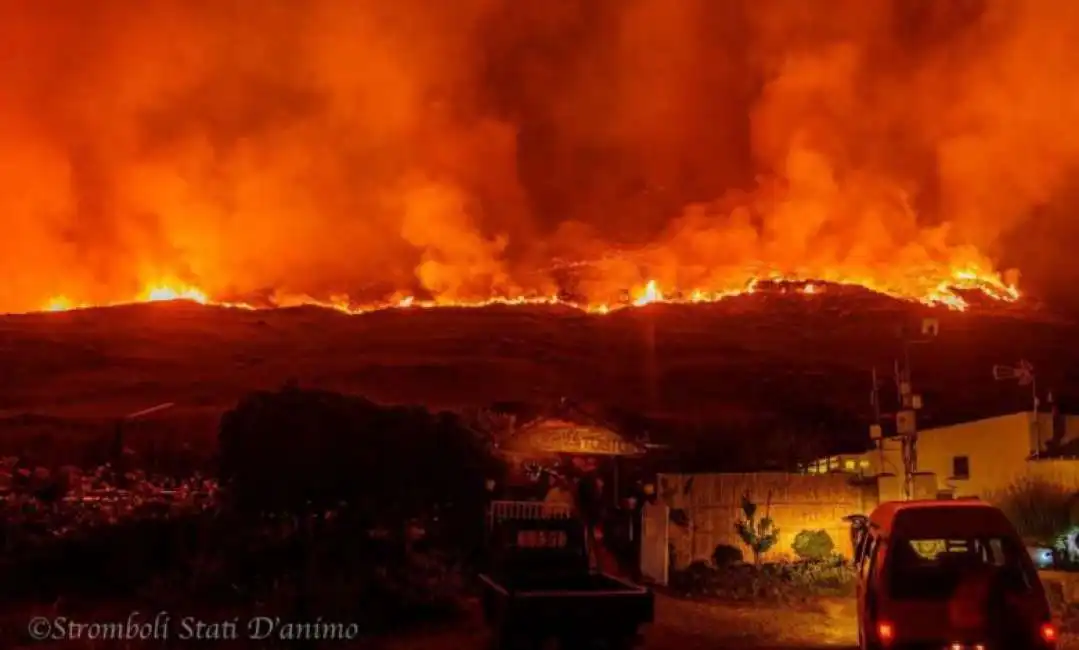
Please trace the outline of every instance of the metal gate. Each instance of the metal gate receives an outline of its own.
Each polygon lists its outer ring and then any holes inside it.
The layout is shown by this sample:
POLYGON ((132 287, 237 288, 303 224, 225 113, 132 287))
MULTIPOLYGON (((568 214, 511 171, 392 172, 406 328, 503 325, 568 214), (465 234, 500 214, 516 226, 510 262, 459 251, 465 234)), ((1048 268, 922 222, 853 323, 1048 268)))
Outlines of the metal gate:
POLYGON ((659 585, 664 585, 668 584, 669 560, 668 540, 669 526, 669 507, 663 504, 646 503, 642 509, 640 568, 642 576, 647 580, 659 585))

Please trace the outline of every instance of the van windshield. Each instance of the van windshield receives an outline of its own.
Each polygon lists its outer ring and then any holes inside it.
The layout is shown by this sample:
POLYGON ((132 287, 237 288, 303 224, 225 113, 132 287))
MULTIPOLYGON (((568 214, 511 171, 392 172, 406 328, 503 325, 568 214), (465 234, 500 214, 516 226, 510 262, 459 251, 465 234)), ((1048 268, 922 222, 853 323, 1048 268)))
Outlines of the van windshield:
POLYGON ((893 599, 948 600, 962 584, 984 578, 987 583, 996 581, 1010 591, 1025 592, 1031 589, 1032 582, 1021 559, 1022 548, 1011 539, 1000 537, 951 537, 945 538, 894 539, 889 554, 889 592, 893 599))

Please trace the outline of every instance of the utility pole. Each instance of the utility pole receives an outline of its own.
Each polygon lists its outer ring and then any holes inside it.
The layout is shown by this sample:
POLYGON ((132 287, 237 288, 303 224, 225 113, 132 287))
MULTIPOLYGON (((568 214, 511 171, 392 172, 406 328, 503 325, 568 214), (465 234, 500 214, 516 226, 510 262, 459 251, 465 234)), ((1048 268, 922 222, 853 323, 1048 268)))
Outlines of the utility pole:
POLYGON ((884 444, 884 439, 882 433, 882 416, 880 400, 880 383, 875 365, 872 370, 872 387, 870 395, 870 399, 873 410, 873 422, 870 427, 870 440, 877 447, 878 453, 878 473, 882 473, 885 465, 884 444))
POLYGON ((912 338, 907 328, 903 328, 901 332, 903 340, 903 361, 895 360, 895 375, 899 404, 895 417, 896 421, 896 434, 901 443, 903 470, 903 488, 904 498, 909 500, 914 498, 914 478, 917 471, 917 445, 918 433, 916 413, 922 408, 922 397, 913 388, 910 350, 912 345, 930 342, 939 332, 939 322, 933 318, 923 318, 921 324, 920 338, 912 338))

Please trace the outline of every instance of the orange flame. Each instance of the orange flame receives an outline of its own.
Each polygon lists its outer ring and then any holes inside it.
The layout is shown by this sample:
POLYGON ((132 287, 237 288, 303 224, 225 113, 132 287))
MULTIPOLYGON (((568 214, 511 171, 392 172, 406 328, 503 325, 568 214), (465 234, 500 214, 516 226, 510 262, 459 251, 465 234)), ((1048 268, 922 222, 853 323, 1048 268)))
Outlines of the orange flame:
POLYGON ((184 300, 195 302, 201 304, 207 304, 211 301, 203 291, 189 287, 176 287, 165 285, 161 285, 147 288, 135 302, 154 302, 184 300))
MULTIPOLYGON (((818 296, 827 292, 830 285, 858 286, 896 298, 959 311, 968 310, 969 304, 962 293, 979 294, 991 300, 1006 303, 1018 301, 1021 295, 1017 287, 1006 284, 996 276, 981 274, 971 268, 953 271, 952 277, 941 281, 924 295, 909 295, 879 287, 868 281, 821 281, 775 275, 761 278, 752 277, 738 289, 724 291, 695 289, 688 292, 664 291, 656 279, 650 279, 642 286, 630 291, 631 298, 627 304, 577 303, 554 296, 518 297, 496 297, 476 301, 420 300, 410 295, 399 295, 386 303, 356 304, 346 295, 335 295, 326 300, 290 295, 278 296, 272 302, 273 307, 287 307, 305 305, 316 306, 351 314, 357 314, 384 309, 426 309, 444 307, 472 308, 496 305, 518 306, 525 305, 560 305, 579 309, 592 314, 607 314, 623 308, 644 306, 655 303, 708 303, 757 292, 762 281, 769 282, 783 292, 793 291, 806 296, 818 296)), ((147 286, 134 300, 106 305, 91 305, 76 302, 65 296, 56 296, 43 306, 42 311, 65 311, 95 306, 170 301, 189 301, 201 304, 251 310, 256 308, 246 303, 215 300, 203 290, 189 285, 162 282, 147 286)))

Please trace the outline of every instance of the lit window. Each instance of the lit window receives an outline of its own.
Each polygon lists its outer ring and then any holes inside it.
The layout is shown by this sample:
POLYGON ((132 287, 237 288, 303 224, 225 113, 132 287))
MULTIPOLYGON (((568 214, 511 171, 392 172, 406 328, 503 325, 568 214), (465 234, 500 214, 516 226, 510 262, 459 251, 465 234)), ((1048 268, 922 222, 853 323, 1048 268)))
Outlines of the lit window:
POLYGON ((868 468, 870 464, 868 460, 863 459, 859 462, 859 466, 862 468, 868 468))
POLYGON ((848 460, 846 461, 845 462, 845 468, 848 470, 854 470, 856 465, 854 460, 848 460))

